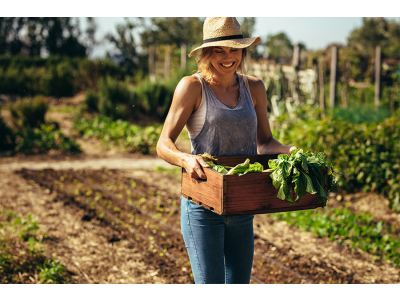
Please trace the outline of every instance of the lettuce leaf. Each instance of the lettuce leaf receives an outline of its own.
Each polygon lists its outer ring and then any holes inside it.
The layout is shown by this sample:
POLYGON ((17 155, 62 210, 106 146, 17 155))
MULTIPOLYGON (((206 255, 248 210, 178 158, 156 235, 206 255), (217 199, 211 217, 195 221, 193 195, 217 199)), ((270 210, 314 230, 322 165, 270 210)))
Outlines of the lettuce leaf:
POLYGON ((227 175, 236 174, 242 174, 249 168, 250 162, 249 158, 247 158, 245 162, 241 164, 239 164, 231 169, 227 174, 227 175))

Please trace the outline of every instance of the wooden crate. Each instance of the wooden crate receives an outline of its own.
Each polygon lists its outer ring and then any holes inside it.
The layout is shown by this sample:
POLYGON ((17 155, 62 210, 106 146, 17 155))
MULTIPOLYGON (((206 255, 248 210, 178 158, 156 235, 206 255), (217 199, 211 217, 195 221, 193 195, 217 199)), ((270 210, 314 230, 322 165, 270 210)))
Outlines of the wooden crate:
MULTIPOLYGON (((278 190, 272 185, 271 172, 255 173, 246 174, 241 176, 235 175, 224 175, 207 168, 203 168, 208 179, 204 180, 191 178, 183 168, 182 171, 182 196, 220 215, 228 216, 247 215, 313 209, 319 207, 324 207, 326 203, 322 203, 317 199, 316 195, 307 194, 297 203, 291 205, 287 201, 277 198, 278 190)), ((219 164, 233 167, 249 158, 251 163, 258 162, 263 165, 264 169, 268 169, 268 160, 277 158, 278 155, 252 155, 248 156, 226 156, 216 157, 219 164)), ((327 192, 327 181, 326 173, 322 172, 325 177, 324 191, 327 192)), ((292 191, 292 199, 296 199, 296 194, 292 191)))

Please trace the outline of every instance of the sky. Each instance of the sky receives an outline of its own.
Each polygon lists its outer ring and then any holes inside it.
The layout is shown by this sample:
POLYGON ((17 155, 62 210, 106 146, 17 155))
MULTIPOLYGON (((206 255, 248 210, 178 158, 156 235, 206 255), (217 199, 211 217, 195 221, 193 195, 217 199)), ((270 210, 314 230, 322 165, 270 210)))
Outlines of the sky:
MULTIPOLYGON (((301 42, 306 45, 307 49, 311 50, 324 49, 329 43, 338 43, 345 44, 348 36, 352 30, 362 25, 362 17, 257 17, 253 36, 260 36, 264 43, 268 34, 272 35, 281 32, 285 32, 292 42, 294 44, 301 42)), ((98 25, 97 37, 100 38, 109 32, 116 33, 116 24, 125 22, 123 17, 97 17, 95 19, 98 25)), ((92 58, 103 57, 108 49, 113 49, 110 45, 104 45, 98 47, 93 53, 92 58)), ((84 17, 81 21, 82 27, 87 23, 84 17)), ((136 34, 136 41, 139 42, 139 38, 136 34)))

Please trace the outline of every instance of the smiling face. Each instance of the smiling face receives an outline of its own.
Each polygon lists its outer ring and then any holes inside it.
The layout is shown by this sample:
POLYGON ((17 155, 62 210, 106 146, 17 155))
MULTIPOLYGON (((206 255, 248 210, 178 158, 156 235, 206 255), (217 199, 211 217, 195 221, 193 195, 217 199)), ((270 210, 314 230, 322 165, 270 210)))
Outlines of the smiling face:
POLYGON ((237 48, 223 47, 213 47, 212 52, 210 59, 210 62, 216 72, 222 75, 228 74, 232 74, 236 71, 240 64, 242 60, 242 49, 237 48))

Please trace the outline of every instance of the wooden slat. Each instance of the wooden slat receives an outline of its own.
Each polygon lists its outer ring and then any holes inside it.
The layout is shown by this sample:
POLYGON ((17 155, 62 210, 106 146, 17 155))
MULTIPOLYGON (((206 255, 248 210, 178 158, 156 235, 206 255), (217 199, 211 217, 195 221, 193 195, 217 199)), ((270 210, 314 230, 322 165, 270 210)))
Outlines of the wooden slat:
POLYGON ((218 213, 222 213, 223 209, 222 205, 223 191, 223 175, 209 169, 203 169, 207 177, 205 181, 201 180, 197 180, 190 177, 184 169, 182 169, 182 194, 186 195, 194 202, 204 206, 209 209, 211 208, 218 213))

